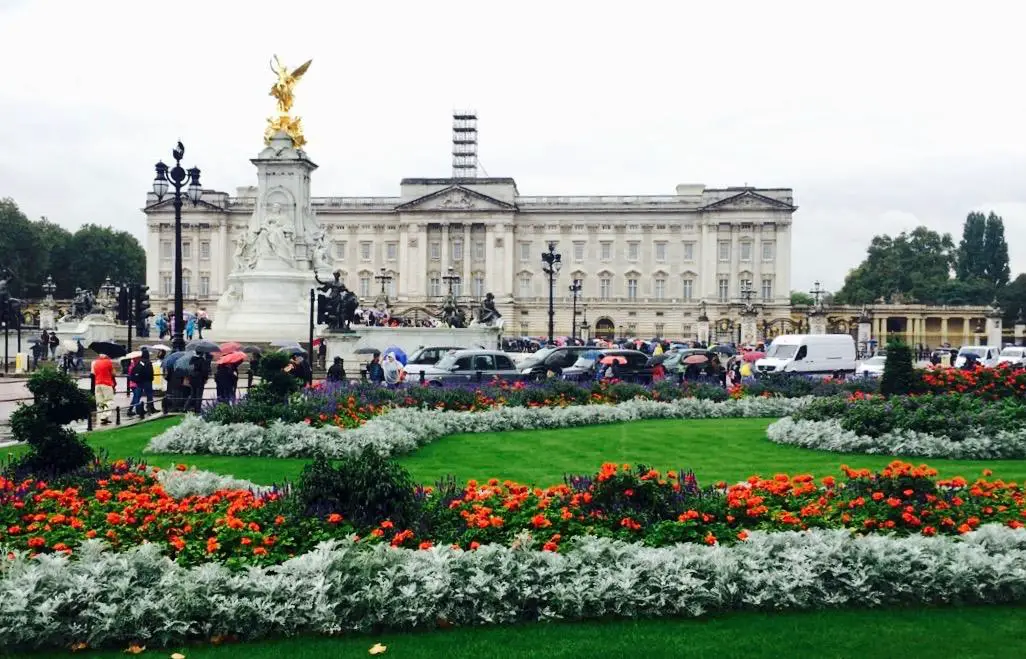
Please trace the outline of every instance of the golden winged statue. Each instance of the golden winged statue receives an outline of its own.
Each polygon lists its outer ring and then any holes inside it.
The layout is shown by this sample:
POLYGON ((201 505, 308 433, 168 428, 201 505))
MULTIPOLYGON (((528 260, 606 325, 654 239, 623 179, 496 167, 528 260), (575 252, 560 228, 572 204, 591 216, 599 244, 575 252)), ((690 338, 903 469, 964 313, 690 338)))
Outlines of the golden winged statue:
POLYGON ((277 116, 268 119, 268 125, 265 131, 265 142, 269 143, 272 137, 279 132, 284 132, 288 134, 296 148, 300 148, 307 143, 302 133, 301 121, 299 117, 292 118, 289 114, 294 102, 294 87, 310 67, 312 60, 306 62, 290 72, 286 66, 283 65, 275 54, 270 63, 271 71, 277 76, 277 80, 272 86, 269 94, 277 100, 277 116))

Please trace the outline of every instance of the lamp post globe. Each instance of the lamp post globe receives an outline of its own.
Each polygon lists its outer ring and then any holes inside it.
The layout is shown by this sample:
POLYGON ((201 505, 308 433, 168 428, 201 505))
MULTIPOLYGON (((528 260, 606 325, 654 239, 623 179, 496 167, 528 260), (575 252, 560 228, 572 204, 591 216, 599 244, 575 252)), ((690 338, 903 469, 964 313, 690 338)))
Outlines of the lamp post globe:
POLYGON ((200 169, 195 167, 186 170, 180 165, 185 151, 182 143, 178 142, 172 153, 176 165, 170 168, 161 161, 155 165, 156 174, 153 184, 153 191, 159 203, 169 191, 173 189, 173 203, 175 215, 174 260, 174 299, 172 349, 177 352, 185 349, 183 319, 184 313, 183 290, 182 235, 182 223, 181 212, 183 200, 183 187, 191 203, 198 204, 202 195, 202 188, 200 182, 200 169))

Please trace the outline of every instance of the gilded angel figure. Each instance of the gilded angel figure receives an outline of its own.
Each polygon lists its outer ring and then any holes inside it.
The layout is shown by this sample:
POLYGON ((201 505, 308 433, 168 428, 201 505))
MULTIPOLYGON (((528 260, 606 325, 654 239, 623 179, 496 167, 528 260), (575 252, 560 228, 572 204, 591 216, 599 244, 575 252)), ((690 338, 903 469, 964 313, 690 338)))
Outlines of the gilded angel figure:
POLYGON ((281 63, 275 54, 270 64, 271 70, 279 77, 270 90, 270 95, 276 99, 279 114, 286 114, 290 111, 294 100, 293 90, 296 84, 308 69, 313 60, 309 60, 291 72, 281 63))

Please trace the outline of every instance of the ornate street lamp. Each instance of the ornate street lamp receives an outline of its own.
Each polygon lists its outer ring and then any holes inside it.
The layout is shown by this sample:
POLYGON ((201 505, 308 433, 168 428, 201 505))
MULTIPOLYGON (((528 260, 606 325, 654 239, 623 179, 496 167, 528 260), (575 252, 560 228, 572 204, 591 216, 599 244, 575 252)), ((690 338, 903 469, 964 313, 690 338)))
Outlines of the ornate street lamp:
POLYGON ((582 288, 582 280, 576 278, 569 287, 572 297, 572 328, 571 337, 572 341, 576 339, 577 335, 577 300, 582 288))
POLYGON ((391 283, 393 277, 387 274, 386 268, 382 267, 380 270, 380 274, 375 276, 375 280, 381 282, 381 290, 380 295, 383 299, 387 307, 389 301, 386 289, 387 284, 391 283))
POLYGON ((447 274, 441 278, 447 283, 448 289, 448 294, 450 298, 453 297, 454 285, 459 284, 461 279, 459 275, 454 273, 454 268, 450 266, 447 274))
POLYGON ((175 219, 174 264, 174 299, 172 349, 177 352, 185 349, 183 319, 184 312, 183 295, 182 232, 181 210, 182 206, 182 188, 187 186, 187 195, 194 205, 198 203, 202 194, 200 183, 200 170, 194 166, 187 171, 179 163, 184 155, 184 145, 179 141, 171 153, 176 163, 170 169, 162 161, 155 164, 156 176, 153 182, 153 190, 159 202, 169 192, 169 187, 173 188, 175 219))
POLYGON ((580 335, 583 341, 587 343, 590 337, 590 326, 587 319, 587 308, 586 304, 583 308, 583 313, 582 322, 580 326, 580 335))
POLYGON ((549 294, 548 299, 548 345, 554 345, 554 282, 561 268, 561 255, 555 251, 555 242, 550 242, 548 246, 548 250, 541 255, 542 265, 542 270, 548 277, 548 290, 549 294))
POLYGON ((40 286, 44 294, 46 303, 52 304, 54 300, 53 296, 56 291, 57 287, 53 280, 51 275, 48 275, 45 282, 40 286))

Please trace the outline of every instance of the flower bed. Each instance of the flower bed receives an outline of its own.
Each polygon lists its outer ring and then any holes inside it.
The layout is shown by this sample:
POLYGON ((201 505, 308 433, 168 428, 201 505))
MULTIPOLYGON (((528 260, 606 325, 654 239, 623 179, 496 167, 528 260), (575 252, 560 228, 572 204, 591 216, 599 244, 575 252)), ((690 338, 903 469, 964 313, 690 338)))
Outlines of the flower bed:
POLYGON ((714 385, 663 381, 650 386, 617 382, 590 382, 582 384, 558 380, 535 383, 494 381, 482 384, 466 383, 438 387, 413 384, 394 389, 368 384, 344 384, 320 383, 285 402, 271 403, 264 399, 245 399, 234 405, 221 404, 207 408, 203 415, 205 420, 221 423, 267 423, 275 419, 287 422, 308 422, 315 426, 334 425, 344 429, 358 426, 394 407, 453 411, 482 411, 499 407, 528 408, 615 404, 639 399, 669 402, 681 399, 694 399, 720 402, 733 398, 764 397, 798 398, 875 390, 875 381, 858 380, 843 382, 780 375, 764 378, 754 384, 734 387, 729 391, 714 385))
POLYGON ((961 439, 955 440, 943 435, 934 435, 913 430, 897 429, 872 436, 862 435, 844 428, 839 421, 831 419, 820 421, 802 420, 786 417, 772 423, 767 430, 768 439, 776 443, 796 446, 808 449, 848 453, 857 453, 982 460, 995 459, 1026 459, 1026 429, 1008 431, 959 433, 961 439))
POLYGON ((369 448, 385 456, 411 452, 421 445, 452 434, 569 427, 665 418, 777 417, 793 413, 810 402, 810 398, 791 399, 758 397, 725 400, 721 402, 691 398, 682 398, 669 402, 639 399, 612 405, 568 405, 564 407, 498 407, 476 412, 459 412, 411 408, 396 408, 373 418, 360 427, 345 430, 331 423, 318 427, 312 423, 287 423, 275 420, 267 424, 243 423, 220 424, 189 416, 180 424, 151 439, 146 448, 146 452, 189 454, 197 453, 278 457, 309 457, 319 455, 338 457, 355 454, 369 448))
POLYGON ((970 371, 952 368, 931 368, 921 372, 922 392, 938 394, 953 393, 969 394, 990 400, 997 400, 1009 397, 1026 398, 1026 369, 1005 363, 990 369, 980 366, 970 371))
POLYGON ((342 541, 326 544, 277 566, 234 571, 216 562, 187 568, 163 556, 158 545, 143 545, 121 553, 104 551, 97 540, 84 545, 74 560, 61 555, 29 559, 20 552, 0 564, 0 645, 13 649, 44 646, 169 645, 227 635, 248 639, 306 633, 337 634, 342 632, 617 617, 697 616, 719 611, 803 609, 848 606, 1023 602, 1026 595, 1026 532, 990 525, 960 537, 854 535, 845 531, 818 530, 782 533, 752 532, 745 542, 729 546, 688 544, 657 548, 605 538, 582 538, 561 554, 490 545, 471 552, 442 547, 416 551, 342 541))
MULTIPOLYGON (((486 483, 443 481, 434 488, 415 488, 375 501, 373 492, 349 493, 338 509, 324 508, 323 480, 314 485, 304 480, 289 490, 223 490, 175 498, 167 492, 153 468, 122 461, 114 464, 108 477, 90 483, 81 478, 77 487, 54 487, 31 479, 19 482, 0 479, 0 548, 37 554, 73 554, 84 540, 102 539, 117 551, 143 544, 158 546, 181 565, 195 565, 215 559, 231 567, 275 564, 313 549, 322 540, 349 538, 360 543, 424 549, 439 545, 470 550, 493 544, 559 552, 571 539, 594 535, 662 547, 680 543, 729 544, 745 540, 751 532, 828 528, 902 535, 957 535, 971 532, 987 522, 1021 528, 1026 517, 1026 495, 1018 485, 980 479, 970 484, 963 479, 934 480, 935 470, 894 462, 878 474, 843 467, 843 478, 827 477, 817 483, 811 475, 758 477, 730 486, 723 482, 702 489, 691 473, 606 464, 596 476, 568 476, 564 484, 542 489, 493 480, 486 483), (311 500, 323 514, 310 514, 311 500)), ((384 470, 370 475, 370 479, 391 480, 384 470)))

